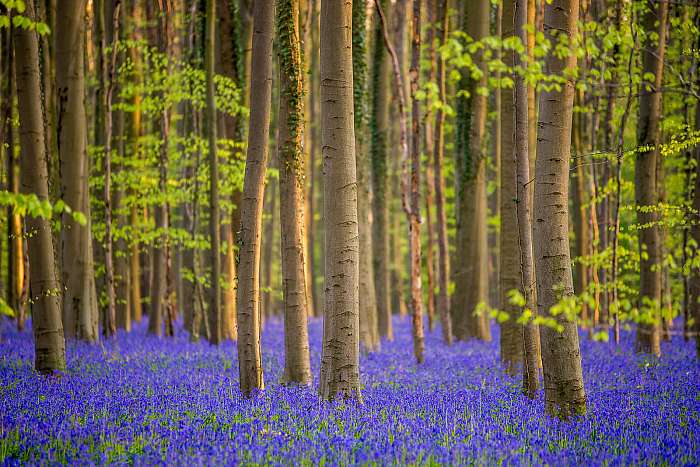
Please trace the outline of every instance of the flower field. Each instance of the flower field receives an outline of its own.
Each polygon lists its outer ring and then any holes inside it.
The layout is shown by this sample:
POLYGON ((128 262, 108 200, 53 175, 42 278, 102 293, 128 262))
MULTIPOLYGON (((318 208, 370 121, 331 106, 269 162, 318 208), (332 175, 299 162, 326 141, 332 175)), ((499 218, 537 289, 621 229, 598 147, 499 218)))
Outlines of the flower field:
MULTIPOLYGON (((68 342, 68 372, 61 378, 47 379, 34 374, 31 330, 19 334, 8 321, 2 324, 0 342, 0 465, 51 463, 82 464, 228 464, 249 463, 306 465, 367 464, 494 464, 617 465, 642 464, 697 465, 700 461, 700 369, 692 345, 679 338, 664 344, 662 361, 648 361, 632 352, 633 335, 625 332, 621 349, 582 338, 584 378, 589 399, 587 416, 568 423, 542 416, 544 400, 528 401, 519 394, 520 380, 504 374, 499 365, 497 331, 493 343, 461 342, 449 347, 442 344, 439 329, 427 335, 425 365, 415 367, 409 321, 395 318, 396 341, 384 344, 381 352, 360 358, 364 403, 321 403, 314 388, 284 387, 279 382, 283 373, 283 327, 280 321, 267 322, 263 335, 263 360, 267 389, 251 400, 244 400, 239 393, 236 345, 230 342, 215 348, 206 343, 190 343, 182 329, 174 339, 147 337, 145 323, 100 345, 68 342)), ((314 374, 318 376, 322 322, 314 319, 310 324, 311 358, 314 374)))

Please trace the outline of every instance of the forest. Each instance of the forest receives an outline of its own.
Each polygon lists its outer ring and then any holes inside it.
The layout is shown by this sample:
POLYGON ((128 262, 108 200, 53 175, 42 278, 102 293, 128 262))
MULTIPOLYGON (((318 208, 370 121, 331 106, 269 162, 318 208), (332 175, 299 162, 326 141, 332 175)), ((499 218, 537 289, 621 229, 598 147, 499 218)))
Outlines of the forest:
POLYGON ((700 465, 700 0, 0 0, 0 465, 523 465, 700 465))

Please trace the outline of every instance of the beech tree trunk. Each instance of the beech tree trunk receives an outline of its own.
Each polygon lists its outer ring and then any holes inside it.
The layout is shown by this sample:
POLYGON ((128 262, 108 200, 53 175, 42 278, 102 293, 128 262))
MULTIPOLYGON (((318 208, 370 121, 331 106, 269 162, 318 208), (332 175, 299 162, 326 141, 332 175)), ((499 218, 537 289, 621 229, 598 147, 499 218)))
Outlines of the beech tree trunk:
POLYGON ((668 2, 657 2, 643 15, 643 22, 647 33, 658 32, 658 43, 655 48, 648 42, 642 51, 643 75, 651 74, 654 78, 652 83, 645 78, 640 85, 637 142, 638 146, 646 148, 637 153, 635 168, 635 192, 638 224, 643 227, 639 230, 640 278, 639 300, 640 318, 637 328, 636 347, 638 351, 660 356, 661 263, 662 264, 659 225, 657 171, 657 165, 662 163, 658 145, 660 144, 661 90, 663 75, 666 38, 666 24, 668 12, 668 2))
POLYGON ((303 86, 299 32, 299 0, 278 0, 276 11, 280 87, 278 121, 278 149, 280 184, 281 260, 283 284, 285 336, 285 382, 311 385, 308 327, 308 302, 304 227, 306 206, 304 193, 305 163, 302 147, 302 140, 304 129, 303 86))
MULTIPOLYGON (((445 204, 445 181, 443 172, 444 156, 444 126, 445 116, 441 107, 436 110, 435 129, 435 144, 433 152, 434 164, 435 190, 436 218, 438 246, 438 292, 436 300, 436 308, 441 322, 443 339, 449 346, 452 342, 452 329, 449 308, 448 284, 449 280, 449 254, 447 234, 447 224, 445 204)), ((438 6, 437 20, 438 24, 436 34, 441 44, 445 42, 448 36, 450 0, 438 0, 438 6)), ((446 101, 445 62, 441 54, 437 60, 437 74, 436 79, 438 87, 438 96, 441 103, 446 101)))
MULTIPOLYGON (((551 315, 549 310, 563 299, 573 296, 573 282, 568 238, 569 232, 568 198, 569 188, 569 169, 574 89, 574 82, 567 80, 560 90, 543 91, 540 96, 537 139, 538 143, 535 179, 533 229, 538 312, 545 316, 551 316, 563 329, 562 333, 551 327, 542 327, 541 335, 546 411, 551 414, 565 419, 573 415, 585 413, 586 399, 582 374, 581 358, 576 323, 568 319, 565 314, 551 315)), ((551 40, 556 40, 554 35, 565 34, 570 42, 576 37, 579 8, 579 0, 555 0, 550 4, 545 5, 544 23, 546 27, 545 35, 551 40)), ((551 53, 545 60, 544 73, 559 75, 576 67, 576 57, 571 50, 567 57, 560 58, 551 53)))
POLYGON ((221 342, 223 335, 222 330, 221 295, 220 277, 221 273, 221 235, 219 201, 219 177, 217 143, 217 117, 214 96, 214 72, 216 48, 216 0, 207 0, 206 8, 205 49, 206 101, 205 121, 207 132, 209 159, 209 208, 210 272, 209 307, 209 323, 210 327, 209 340, 211 344, 217 345, 221 342))
MULTIPOLYGON (((372 184, 373 190, 372 204, 373 218, 373 236, 372 241, 378 322, 380 335, 391 341, 394 337, 391 318, 391 301, 389 241, 389 207, 390 191, 388 181, 387 146, 388 136, 389 85, 389 69, 386 57, 386 50, 383 46, 383 35, 381 23, 377 15, 374 21, 374 45, 372 69, 372 106, 370 123, 371 139, 372 184)), ((384 0, 380 4, 387 15, 388 3, 384 0)))
POLYGON ((367 52, 366 37, 367 33, 366 20, 367 3, 356 0, 353 4, 353 75, 354 97, 354 118, 358 192, 358 210, 360 245, 360 272, 359 281, 360 339, 366 351, 371 352, 379 350, 380 340, 377 318, 377 307, 374 278, 375 274, 373 261, 372 222, 370 198, 370 159, 367 149, 367 140, 365 136, 368 129, 367 120, 367 52))
MULTIPOLYGON (((56 371, 63 371, 66 367, 66 353, 60 307, 60 285, 55 274, 54 252, 50 219, 28 215, 25 220, 31 273, 29 287, 29 294, 32 312, 35 347, 35 369, 42 374, 50 374, 56 371)), ((20 127, 22 194, 34 194, 42 201, 48 201, 49 195, 44 135, 44 126, 41 102, 38 41, 36 32, 19 26, 14 28, 18 110, 20 127)), ((24 15, 32 21, 37 21, 32 1, 27 1, 24 15)))
POLYGON ((352 46, 352 2, 340 2, 336 0, 322 0, 320 24, 320 55, 322 139, 325 183, 324 188, 324 216, 326 224, 325 253, 325 295, 323 343, 320 377, 320 394, 323 399, 331 400, 336 397, 361 399, 359 369, 359 240, 357 208, 357 189, 353 105, 352 46))
POLYGON ((253 103, 250 110, 248 134, 248 143, 239 235, 239 279, 237 301, 237 308, 239 329, 238 344, 238 353, 241 391, 246 396, 250 396, 253 390, 264 390, 260 335, 261 331, 260 300, 260 262, 262 215, 265 174, 267 169, 272 81, 272 52, 274 17, 274 0, 257 0, 253 6, 253 30, 250 87, 250 102, 253 103))
POLYGON ((87 225, 81 225, 69 214, 63 213, 61 237, 63 300, 63 323, 66 336, 89 341, 97 341, 99 337, 98 328, 98 313, 94 271, 88 186, 87 123, 85 110, 84 43, 84 15, 86 0, 68 0, 60 6, 73 14, 57 14, 55 33, 58 137, 57 143, 61 168, 61 198, 75 211, 83 212, 87 225))
MULTIPOLYGON (((461 115, 463 121, 459 126, 457 146, 458 156, 457 172, 459 192, 457 234, 457 260, 454 272, 456 288, 452 303, 452 311, 454 320, 456 337, 460 339, 476 338, 488 341, 491 340, 488 317, 485 312, 477 314, 479 304, 488 304, 488 244, 487 240, 486 159, 484 140, 487 111, 487 98, 476 90, 487 84, 487 68, 485 59, 479 55, 474 60, 483 73, 480 80, 467 79, 470 96, 461 115)), ((479 40, 489 35, 489 10, 490 4, 488 0, 480 0, 464 13, 466 17, 466 32, 475 40, 479 40)))

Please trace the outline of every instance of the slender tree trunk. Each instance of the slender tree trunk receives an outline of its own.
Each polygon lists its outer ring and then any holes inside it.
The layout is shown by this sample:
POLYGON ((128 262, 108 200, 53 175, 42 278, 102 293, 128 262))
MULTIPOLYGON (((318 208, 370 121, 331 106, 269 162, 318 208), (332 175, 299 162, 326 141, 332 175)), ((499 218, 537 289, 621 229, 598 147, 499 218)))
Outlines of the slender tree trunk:
POLYGON ((280 67, 280 91, 278 121, 278 152, 280 164, 280 179, 281 261, 283 281, 285 338, 285 382, 309 385, 312 380, 310 366, 309 343, 307 318, 308 299, 306 281, 304 223, 306 205, 304 196, 305 162, 302 147, 302 139, 304 130, 303 87, 299 30, 299 0, 277 0, 277 38, 279 46, 278 58, 280 67))
POLYGON ((336 0, 321 0, 320 49, 322 140, 325 179, 324 188, 324 216, 326 223, 326 252, 324 330, 319 392, 323 399, 332 400, 337 396, 361 400, 359 370, 359 250, 357 203, 357 189, 353 109, 352 42, 352 2, 340 2, 336 0))
POLYGON ((73 210, 82 212, 87 220, 86 225, 81 225, 69 214, 63 213, 61 238, 62 248, 63 320, 66 336, 91 341, 98 340, 98 314, 95 284, 92 243, 90 237, 91 225, 88 186, 87 128, 84 99, 85 86, 83 45, 85 0, 68 0, 61 5, 63 9, 75 14, 57 14, 55 35, 56 45, 56 70, 58 137, 57 143, 61 168, 61 197, 73 210))
POLYGON ((359 268, 362 273, 359 278, 360 339, 366 351, 371 352, 379 350, 380 342, 379 335, 377 305, 375 292, 372 233, 372 222, 370 198, 370 159, 367 150, 367 140, 365 135, 368 128, 367 81, 367 52, 366 37, 367 33, 366 20, 367 4, 363 1, 354 1, 353 6, 353 58, 354 114, 357 184, 359 230, 360 240, 360 263, 359 268))
POLYGON ((216 49, 216 0, 207 0, 206 9, 205 55, 206 89, 206 107, 205 118, 207 133, 209 157, 209 198, 210 214, 209 221, 210 261, 209 318, 210 329, 209 342, 214 345, 218 345, 222 339, 221 288, 220 284, 221 262, 221 239, 219 201, 219 178, 217 140, 217 118, 214 97, 214 72, 216 49))
MULTIPOLYGON (((700 268, 694 268, 689 279, 689 315, 694 321, 693 330, 695 334, 696 350, 696 357, 700 362, 700 268)), ((693 204, 692 205, 694 215, 690 218, 695 222, 691 222, 690 234, 696 245, 696 255, 697 253, 697 245, 700 245, 700 146, 696 146, 694 153, 695 161, 695 174, 693 204)), ((700 100, 696 103, 695 120, 695 129, 700 131, 700 100)))
MULTIPOLYGON (((538 311, 542 315, 553 318, 563 331, 543 326, 541 335, 546 411, 565 419, 573 415, 585 412, 586 402, 582 373, 581 357, 576 324, 563 314, 552 316, 549 311, 561 300, 573 296, 573 284, 568 236, 569 232, 568 210, 569 168, 574 89, 574 83, 568 80, 560 91, 554 89, 540 93, 540 113, 538 119, 538 143, 535 179, 533 229, 538 311)), ((569 41, 576 37, 579 6, 578 0, 555 0, 550 4, 546 4, 544 22, 547 28, 546 36, 553 41, 553 31, 567 36, 569 41)), ((558 75, 576 68, 576 57, 571 50, 566 58, 560 58, 551 53, 545 60, 545 73, 558 75)))
MULTIPOLYGON (((393 331, 391 317, 391 300, 389 276, 390 257, 389 252, 389 198, 387 152, 389 98, 388 86, 389 70, 385 49, 382 45, 383 41, 382 25, 378 18, 374 20, 374 43, 372 73, 372 107, 370 120, 371 142, 372 183, 373 191, 372 203, 373 217, 373 236, 372 241, 377 309, 379 331, 381 336, 393 341, 393 331)), ((389 3, 384 0, 380 3, 384 9, 389 3)))
MULTIPOLYGON (((456 288, 452 303, 456 337, 460 339, 476 338, 488 341, 491 339, 487 313, 477 314, 480 304, 488 303, 488 249, 486 223, 487 219, 486 190, 486 156, 484 152, 484 140, 487 111, 487 98, 476 91, 487 84, 487 70, 485 58, 478 56, 475 61, 483 74, 480 80, 468 79, 470 96, 467 107, 463 109, 461 117, 464 121, 460 125, 461 131, 458 131, 457 151, 459 155, 457 172, 458 182, 459 209, 457 229, 457 251, 458 257, 454 272, 456 288)), ((467 12, 466 25, 467 33, 475 40, 479 40, 489 35, 489 9, 490 3, 486 0, 480 0, 467 12)))
POLYGON ((658 43, 655 49, 649 42, 642 51, 643 69, 645 77, 648 73, 654 77, 653 82, 644 79, 640 88, 637 140, 638 146, 646 148, 637 153, 635 168, 635 193, 638 223, 643 227, 639 232, 640 274, 639 307, 641 314, 637 329, 636 347, 638 351, 660 356, 660 340, 661 268, 658 202, 657 169, 661 156, 658 146, 660 142, 661 95, 666 38, 666 25, 668 10, 668 2, 660 2, 643 15, 643 25, 648 34, 655 30, 658 34, 658 43))
MULTIPOLYGON (((515 126, 514 130, 516 169, 516 201, 518 240, 520 263, 520 288, 525 298, 526 306, 534 315, 537 311, 536 290, 534 269, 532 220, 531 216, 532 202, 530 184, 529 130, 530 120, 528 114, 528 88, 523 76, 516 73, 514 94, 515 106, 515 126)), ((523 345, 523 390, 527 396, 534 399, 539 385, 538 361, 539 357, 539 332, 532 316, 522 327, 523 345)), ((517 0, 515 7, 515 20, 516 34, 524 44, 527 39, 526 33, 527 13, 526 0, 517 0)), ((525 67, 525 64, 518 53, 513 53, 515 66, 525 67)))
MULTIPOLYGON (((444 155, 444 126, 445 116, 441 107, 436 110, 435 131, 435 144, 433 153, 434 165, 437 234, 438 238, 438 291, 436 307, 441 322, 443 338, 449 346, 452 342, 452 331, 449 310, 448 284, 449 278, 449 255, 447 235, 447 225, 445 203, 445 181, 443 173, 444 155)), ((439 23, 436 34, 441 44, 445 42, 448 36, 449 18, 449 0, 438 0, 438 10, 437 19, 439 23)), ((440 102, 445 102, 446 98, 445 71, 445 62, 441 54, 437 62, 437 83, 440 102)))
MULTIPOLYGON (((152 248, 153 254, 152 280, 150 290, 149 333, 160 337, 163 333, 164 320, 167 316, 168 300, 167 292, 168 262, 168 253, 169 245, 167 231, 169 227, 169 215, 167 203, 165 199, 155 206, 154 211, 155 226, 161 233, 152 248)), ((158 167, 159 177, 158 186, 161 193, 167 193, 167 172, 169 137, 169 108, 165 104, 158 115, 156 127, 160 132, 161 142, 160 140, 158 167)), ((157 25, 155 29, 155 41, 161 53, 165 54, 169 53, 169 3, 163 4, 164 11, 157 11, 149 10, 149 18, 158 17, 157 25)), ((150 8, 156 9, 156 6, 148 4, 150 8)))
POLYGON ((243 394, 249 396, 255 390, 264 390, 260 335, 261 330, 260 303, 260 265, 262 214, 264 186, 268 160, 268 143, 270 120, 272 77, 272 50, 274 18, 274 4, 272 0, 258 0, 253 5, 253 30, 250 93, 250 102, 254 104, 250 110, 246 164, 243 197, 241 207, 241 225, 239 231, 239 280, 237 302, 239 330, 238 348, 240 379, 240 387, 243 394))
MULTIPOLYGON (((516 141, 522 145, 516 138, 515 117, 516 111, 523 111, 516 107, 514 89, 502 89, 501 106, 499 111, 501 122, 501 145, 502 155, 500 177, 501 192, 500 205, 500 228, 505 234, 500 236, 499 278, 500 300, 499 309, 508 314, 509 319, 501 323, 500 344, 500 358, 508 373, 515 374, 523 363, 524 349, 523 328, 516 322, 522 311, 517 305, 510 302, 509 295, 512 290, 521 290, 522 283, 521 268, 522 255, 519 236, 506 234, 509 232, 520 232, 520 226, 517 215, 522 211, 517 204, 518 188, 516 176, 518 167, 518 154, 516 150, 516 141)), ((507 0, 503 2, 502 36, 504 40, 515 35, 515 0, 507 0)), ((517 54, 508 52, 503 56, 505 66, 514 67, 517 54)), ((517 130, 524 130, 519 126, 517 130)))
MULTIPOLYGON (((265 198, 267 201, 265 212, 268 212, 270 217, 266 224, 264 231, 265 235, 263 242, 264 250, 262 253, 262 260, 264 261, 262 283, 266 289, 262 296, 262 321, 264 325, 264 319, 272 314, 272 310, 276 307, 276 302, 273 293, 273 287, 272 274, 274 259, 275 236, 274 235, 278 210, 276 206, 277 200, 277 179, 271 179, 269 184, 265 198)), ((277 166, 274 158, 270 162, 271 167, 277 166)))
MULTIPOLYGON (((33 327, 35 346, 35 369, 43 375, 65 370, 66 364, 65 344, 60 309, 60 286, 55 274, 54 253, 50 219, 27 215, 26 224, 31 273, 29 286, 32 306, 33 327)), ((17 26, 14 30, 17 83, 18 111, 20 122, 20 141, 23 157, 21 158, 22 190, 23 194, 36 194, 41 201, 48 201, 49 195, 44 136, 44 125, 41 106, 41 94, 39 66, 38 42, 36 32, 17 26)), ((32 21, 36 21, 33 2, 28 1, 24 15, 32 21)))

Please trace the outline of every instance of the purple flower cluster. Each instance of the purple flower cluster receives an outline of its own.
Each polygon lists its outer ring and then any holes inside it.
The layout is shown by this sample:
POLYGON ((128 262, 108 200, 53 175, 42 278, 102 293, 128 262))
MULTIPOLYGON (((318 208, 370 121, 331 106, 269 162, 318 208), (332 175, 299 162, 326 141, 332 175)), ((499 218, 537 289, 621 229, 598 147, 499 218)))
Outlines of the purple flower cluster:
MULTIPOLYGON (((529 401, 520 395, 520 380, 506 375, 499 366, 497 331, 493 343, 468 342, 446 347, 441 341, 439 329, 426 336, 426 363, 417 368, 413 360, 409 319, 395 319, 396 341, 383 343, 382 352, 361 357, 364 404, 349 402, 320 402, 315 388, 284 387, 279 382, 283 374, 283 327, 280 321, 268 321, 263 336, 263 360, 267 389, 249 401, 239 395, 236 347, 230 342, 215 348, 204 342, 191 344, 182 330, 175 339, 147 337, 145 323, 100 345, 68 342, 68 372, 61 378, 45 379, 32 370, 33 348, 30 330, 19 334, 9 322, 0 323, 0 465, 51 463, 84 464, 228 464, 249 463, 306 465, 329 464, 490 464, 618 465, 641 464, 698 465, 700 461, 700 369, 691 344, 678 339, 663 345, 664 359, 654 363, 632 353, 633 336, 626 332, 620 349, 582 339, 584 374, 588 396, 588 414, 573 424, 543 416, 543 400, 529 401)), ((319 319, 310 323, 311 356, 314 375, 318 375, 322 326, 319 319)))

